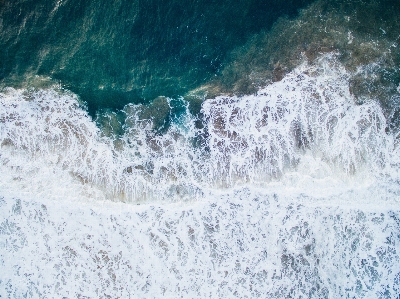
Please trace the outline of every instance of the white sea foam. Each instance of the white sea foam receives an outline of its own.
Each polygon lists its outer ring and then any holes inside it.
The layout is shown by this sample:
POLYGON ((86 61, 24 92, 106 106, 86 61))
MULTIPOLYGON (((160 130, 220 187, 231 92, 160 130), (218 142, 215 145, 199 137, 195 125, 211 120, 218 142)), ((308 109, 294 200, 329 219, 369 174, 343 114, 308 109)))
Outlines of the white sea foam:
POLYGON ((381 200, 367 207, 362 204, 363 197, 376 196, 381 199, 385 195, 372 189, 343 192, 339 197, 345 203, 339 207, 337 198, 328 196, 316 197, 280 190, 276 193, 256 188, 239 188, 208 196, 208 200, 184 206, 173 204, 139 206, 105 202, 101 205, 95 202, 89 203, 42 200, 22 200, 5 197, 0 200, 0 266, 0 295, 5 298, 12 297, 46 298, 51 297, 84 298, 205 298, 250 298, 254 297, 273 298, 335 298, 344 297, 367 298, 395 298, 399 291, 400 267, 399 246, 400 212, 382 204, 381 200), (326 200, 335 205, 325 205, 326 200))
POLYGON ((151 130, 151 120, 140 120, 138 116, 139 106, 130 105, 125 108, 126 118, 124 135, 118 140, 102 137, 99 130, 89 116, 79 105, 75 95, 50 89, 31 92, 10 89, 0 95, 0 138, 2 146, 1 161, 3 172, 8 174, 1 179, 15 182, 19 191, 24 186, 49 190, 48 185, 54 184, 54 195, 58 197, 59 177, 66 184, 84 185, 83 189, 91 189, 89 197, 95 192, 102 198, 127 201, 138 201, 155 199, 172 201, 197 198, 201 198, 207 189, 248 184, 265 185, 280 180, 289 173, 300 172, 302 168, 311 169, 312 176, 337 178, 348 180, 356 176, 366 178, 384 176, 397 177, 398 150, 395 146, 394 135, 386 132, 387 121, 378 103, 372 99, 361 105, 356 105, 349 91, 349 73, 337 62, 334 53, 323 57, 314 65, 303 64, 283 79, 262 89, 255 95, 240 97, 219 97, 204 102, 202 108, 204 129, 195 129, 195 120, 188 112, 180 117, 164 135, 156 134, 151 130))
POLYGON ((72 93, 53 89, 33 91, 8 89, 0 95, 0 270, 0 297, 5 298, 235 298, 342 298, 396 298, 400 293, 400 265, 399 154, 395 140, 396 132, 387 132, 385 114, 374 99, 357 106, 348 89, 350 74, 337 62, 334 53, 323 57, 314 65, 303 64, 283 79, 260 90, 255 95, 242 97, 221 97, 205 101, 202 108, 204 129, 196 129, 194 118, 188 113, 181 115, 165 134, 155 134, 151 129, 151 120, 141 120, 138 115, 140 107, 131 105, 124 108, 127 115, 124 135, 118 139, 104 137, 72 93), (129 201, 143 204, 135 205, 112 201, 129 201))

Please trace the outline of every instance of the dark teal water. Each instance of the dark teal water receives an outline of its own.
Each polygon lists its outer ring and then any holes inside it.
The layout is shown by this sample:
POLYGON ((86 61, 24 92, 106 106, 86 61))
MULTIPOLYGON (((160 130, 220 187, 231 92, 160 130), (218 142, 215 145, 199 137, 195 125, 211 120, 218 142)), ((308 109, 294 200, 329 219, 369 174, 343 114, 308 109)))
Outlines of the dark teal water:
POLYGON ((36 75, 49 76, 55 80, 60 80, 63 85, 80 95, 88 104, 92 112, 101 108, 121 108, 128 103, 146 103, 161 95, 173 97, 182 96, 188 91, 208 81, 221 72, 227 55, 231 50, 247 41, 252 35, 268 29, 282 15, 294 15, 311 0, 291 1, 262 0, 222 1, 183 1, 179 0, 165 1, 156 0, 142 1, 127 1, 123 0, 111 1, 99 0, 93 1, 71 0, 38 0, 24 1, 1 1, 0 15, 2 23, 0 62, 0 79, 17 78, 36 75))
MULTIPOLYGON (((235 94, 250 94, 272 81, 278 81, 287 73, 306 59, 311 61, 323 53, 337 50, 344 65, 354 72, 359 68, 363 68, 352 80, 352 90, 360 102, 372 95, 378 98, 388 110, 388 114, 395 114, 391 99, 400 83, 399 63, 400 59, 400 27, 400 3, 394 0, 330 1, 300 0, 296 1, 262 0, 221 1, 209 0, 134 1, 120 0, 113 1, 99 0, 94 1, 72 0, 23 0, 9 1, 1 0, 0 5, 0 79, 3 86, 36 87, 56 82, 77 94, 87 105, 92 116, 105 109, 121 109, 128 103, 151 103, 159 96, 178 98, 183 96, 191 102, 190 109, 195 114, 199 112, 202 98, 206 93, 209 98, 222 93, 235 94), (195 89, 194 97, 187 94, 195 89)), ((158 101, 161 111, 166 102, 158 101)), ((163 123, 164 113, 158 123, 163 123)))

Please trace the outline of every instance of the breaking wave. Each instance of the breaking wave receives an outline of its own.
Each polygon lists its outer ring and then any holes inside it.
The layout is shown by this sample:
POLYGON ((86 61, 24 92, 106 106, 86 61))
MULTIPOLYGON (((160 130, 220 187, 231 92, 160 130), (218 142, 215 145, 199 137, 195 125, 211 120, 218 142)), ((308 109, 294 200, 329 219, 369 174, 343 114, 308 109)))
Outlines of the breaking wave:
POLYGON ((159 134, 153 130, 152 119, 139 119, 141 105, 128 105, 124 108, 123 133, 116 137, 105 137, 88 115, 74 94, 59 89, 33 90, 17 90, 9 88, 1 94, 0 119, 1 162, 4 174, 3 180, 18 181, 20 185, 33 180, 29 185, 40 186, 55 184, 55 189, 59 189, 59 179, 54 173, 62 175, 65 184, 86 185, 97 192, 101 198, 134 202, 146 200, 190 200, 202 197, 207 189, 230 187, 246 184, 263 185, 282 180, 287 174, 309 168, 315 177, 338 177, 345 180, 355 176, 397 178, 398 160, 397 133, 388 130, 388 122, 378 102, 371 99, 361 105, 357 104, 349 90, 349 81, 351 76, 337 60, 334 53, 324 56, 312 65, 305 63, 290 73, 282 80, 269 85, 252 95, 240 97, 221 96, 204 101, 200 115, 201 127, 195 124, 200 120, 190 114, 187 103, 180 99, 185 111, 174 117, 168 131, 159 134))
POLYGON ((75 94, 59 88, 31 90, 5 89, 0 96, 1 187, 0 200, 0 297, 6 297, 145 298, 265 297, 270 298, 396 298, 400 292, 399 253, 399 167, 398 132, 389 126, 390 115, 373 98, 358 105, 349 90, 351 74, 337 61, 335 52, 324 56, 312 64, 304 63, 279 81, 262 88, 253 95, 238 97, 222 96, 204 101, 198 117, 193 116, 184 100, 166 99, 171 111, 180 105, 180 113, 170 113, 171 123, 165 131, 154 131, 152 118, 144 119, 142 105, 126 105, 120 119, 113 113, 104 113, 102 117, 103 131, 89 116, 75 94), (123 134, 105 133, 105 122, 112 127, 122 127, 123 134))

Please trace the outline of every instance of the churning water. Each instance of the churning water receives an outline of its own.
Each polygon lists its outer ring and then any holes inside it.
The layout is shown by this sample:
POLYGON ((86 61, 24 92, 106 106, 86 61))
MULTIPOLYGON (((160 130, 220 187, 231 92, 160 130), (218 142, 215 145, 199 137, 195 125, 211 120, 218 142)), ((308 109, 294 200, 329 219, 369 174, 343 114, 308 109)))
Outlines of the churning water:
MULTIPOLYGON (((79 96, 59 85, 3 87, 0 96, 0 298, 356 298, 400 298, 400 158, 398 118, 400 87, 396 77, 378 81, 377 77, 395 73, 398 65, 366 63, 353 69, 338 50, 320 48, 314 58, 307 49, 295 67, 283 71, 279 62, 272 69, 273 79, 261 86, 257 83, 251 93, 241 94, 238 82, 233 88, 237 95, 226 92, 216 96, 202 95, 198 112, 193 114, 194 96, 156 98, 151 105, 128 103, 120 110, 101 110, 94 121, 79 96), (361 76, 371 89, 367 93, 358 82, 361 76)), ((346 32, 346 45, 353 43, 356 38, 346 32)))
POLYGON ((314 298, 398 293, 399 278, 398 232, 399 156, 395 134, 387 133, 385 116, 376 101, 357 106, 349 93, 347 73, 337 61, 333 53, 321 58, 315 66, 301 65, 282 80, 259 90, 256 94, 239 98, 223 96, 204 101, 202 108, 203 129, 195 128, 195 118, 187 111, 178 116, 165 134, 155 134, 151 129, 151 121, 138 121, 137 116, 138 106, 126 106, 125 134, 116 140, 103 136, 72 93, 53 89, 33 91, 9 89, 1 94, 1 175, 3 221, 1 225, 2 241, 3 293, 69 296, 154 297, 200 297, 263 296, 275 298, 310 296, 314 298), (106 199, 145 204, 140 206, 106 203, 106 199))

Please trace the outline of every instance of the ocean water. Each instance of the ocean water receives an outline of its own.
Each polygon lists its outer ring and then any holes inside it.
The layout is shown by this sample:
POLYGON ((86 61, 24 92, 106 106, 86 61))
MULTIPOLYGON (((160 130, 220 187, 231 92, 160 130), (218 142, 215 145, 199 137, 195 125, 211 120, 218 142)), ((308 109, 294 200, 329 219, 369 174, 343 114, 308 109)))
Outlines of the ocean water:
POLYGON ((118 1, 111 3, 63 0, 0 2, 1 55, 0 74, 0 298, 400 298, 400 37, 399 4, 395 1, 264 1, 241 1, 235 5, 222 1, 158 2, 118 1))

